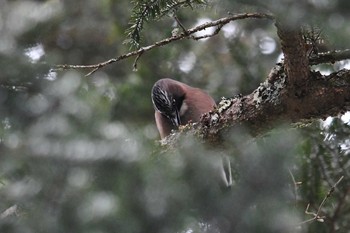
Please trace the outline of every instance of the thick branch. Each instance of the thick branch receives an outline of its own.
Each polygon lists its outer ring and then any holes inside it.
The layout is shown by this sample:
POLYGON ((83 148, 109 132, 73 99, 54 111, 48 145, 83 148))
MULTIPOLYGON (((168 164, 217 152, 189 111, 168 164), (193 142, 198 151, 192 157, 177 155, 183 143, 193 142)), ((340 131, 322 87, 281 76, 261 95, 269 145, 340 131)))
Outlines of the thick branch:
POLYGON ((279 23, 276 23, 277 33, 280 39, 281 43, 282 50, 284 54, 284 62, 286 71, 288 78, 288 87, 295 89, 296 93, 295 94, 299 97, 305 94, 309 87, 309 63, 307 53, 307 48, 306 43, 302 35, 301 30, 291 29, 279 23))
POLYGON ((216 140, 221 133, 235 126, 244 124, 256 134, 269 129, 282 122, 287 123, 298 122, 305 120, 318 119, 336 115, 343 112, 350 110, 350 70, 342 70, 327 76, 324 76, 318 72, 310 72, 308 78, 310 81, 310 88, 308 92, 300 98, 296 98, 289 94, 290 89, 286 83, 286 75, 283 68, 279 64, 275 72, 278 77, 272 81, 267 81, 259 86, 254 92, 249 95, 243 97, 232 99, 230 104, 226 103, 227 109, 220 110, 220 103, 219 109, 203 116, 201 123, 200 131, 205 138, 216 140))

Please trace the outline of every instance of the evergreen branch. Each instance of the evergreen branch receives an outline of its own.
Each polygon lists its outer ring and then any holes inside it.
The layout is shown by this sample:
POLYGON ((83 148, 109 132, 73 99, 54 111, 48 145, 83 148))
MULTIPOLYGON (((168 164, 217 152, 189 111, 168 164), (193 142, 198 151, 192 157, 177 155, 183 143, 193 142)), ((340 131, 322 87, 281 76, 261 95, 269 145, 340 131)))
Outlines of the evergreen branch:
POLYGON ((150 1, 146 0, 134 0, 133 2, 134 6, 132 11, 131 18, 129 23, 131 26, 126 31, 128 39, 124 42, 134 47, 138 48, 140 47, 141 35, 140 35, 143 28, 144 23, 149 20, 152 19, 152 20, 160 18, 172 11, 176 11, 178 8, 183 7, 189 6, 192 8, 192 4, 206 4, 206 0, 181 0, 183 1, 175 0, 154 0, 150 1))

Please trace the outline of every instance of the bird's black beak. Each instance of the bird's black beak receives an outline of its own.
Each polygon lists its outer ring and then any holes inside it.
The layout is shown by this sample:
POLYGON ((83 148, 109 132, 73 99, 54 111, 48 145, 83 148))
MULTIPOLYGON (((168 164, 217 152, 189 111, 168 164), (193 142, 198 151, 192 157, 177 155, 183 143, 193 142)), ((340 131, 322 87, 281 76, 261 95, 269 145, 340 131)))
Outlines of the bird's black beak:
POLYGON ((175 109, 175 115, 170 119, 173 125, 177 128, 178 128, 181 123, 179 113, 177 109, 175 109))

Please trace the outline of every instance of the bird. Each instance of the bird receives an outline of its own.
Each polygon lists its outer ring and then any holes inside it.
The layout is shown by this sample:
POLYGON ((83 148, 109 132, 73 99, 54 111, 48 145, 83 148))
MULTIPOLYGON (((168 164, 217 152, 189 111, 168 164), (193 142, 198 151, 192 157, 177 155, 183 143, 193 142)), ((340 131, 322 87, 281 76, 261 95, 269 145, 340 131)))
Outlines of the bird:
POLYGON ((191 122, 198 122, 203 114, 213 110, 216 104, 213 98, 204 91, 198 88, 192 87, 184 83, 169 78, 165 78, 157 81, 153 86, 151 95, 152 101, 155 111, 155 120, 161 139, 163 139, 170 134, 172 130, 177 129, 181 125, 185 125, 191 122))
MULTIPOLYGON (((170 134, 173 129, 178 129, 179 125, 184 125, 190 122, 198 122, 203 114, 213 110, 216 106, 214 99, 204 91, 198 88, 192 87, 186 84, 169 78, 165 78, 157 81, 153 86, 151 95, 152 101, 155 111, 155 121, 162 140, 170 134)), ((214 164, 218 173, 217 174, 221 184, 225 187, 229 187, 233 185, 231 166, 229 156, 220 154, 217 165, 214 164)))

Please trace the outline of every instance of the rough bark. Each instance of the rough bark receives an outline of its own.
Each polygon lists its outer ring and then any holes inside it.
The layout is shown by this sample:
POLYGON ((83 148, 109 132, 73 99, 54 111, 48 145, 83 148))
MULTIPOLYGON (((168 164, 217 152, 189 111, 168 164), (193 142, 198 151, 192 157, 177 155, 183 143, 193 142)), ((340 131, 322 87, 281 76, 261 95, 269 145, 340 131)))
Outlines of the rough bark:
POLYGON ((302 34, 301 30, 297 29, 290 29, 280 23, 277 22, 276 25, 278 37, 280 38, 281 48, 284 55, 284 67, 288 78, 287 82, 287 86, 291 95, 294 95, 298 97, 305 95, 309 88, 310 83, 309 74, 310 71, 309 66, 309 62, 307 53, 308 49, 305 41, 302 34))
POLYGON ((215 141, 221 133, 237 125, 245 125, 255 134, 271 128, 280 123, 285 122, 291 123, 306 120, 319 119, 335 115, 350 110, 350 71, 346 70, 341 70, 326 76, 314 71, 309 72, 309 88, 302 97, 298 97, 290 95, 290 91, 297 91, 286 87, 286 76, 280 63, 270 76, 279 75, 270 81, 269 80, 262 84, 252 93, 248 95, 230 100, 230 107, 223 110, 218 109, 203 116, 200 129, 204 137, 215 141))

